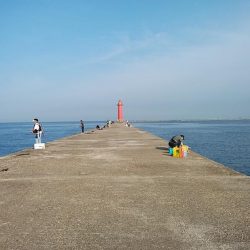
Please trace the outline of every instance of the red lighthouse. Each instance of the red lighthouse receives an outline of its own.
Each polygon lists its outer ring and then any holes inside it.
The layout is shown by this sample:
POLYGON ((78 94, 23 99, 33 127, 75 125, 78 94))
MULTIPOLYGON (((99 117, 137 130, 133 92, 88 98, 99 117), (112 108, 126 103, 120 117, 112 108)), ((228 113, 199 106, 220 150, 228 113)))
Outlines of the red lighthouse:
POLYGON ((118 107, 118 122, 123 122, 123 104, 121 100, 119 100, 117 105, 118 107))

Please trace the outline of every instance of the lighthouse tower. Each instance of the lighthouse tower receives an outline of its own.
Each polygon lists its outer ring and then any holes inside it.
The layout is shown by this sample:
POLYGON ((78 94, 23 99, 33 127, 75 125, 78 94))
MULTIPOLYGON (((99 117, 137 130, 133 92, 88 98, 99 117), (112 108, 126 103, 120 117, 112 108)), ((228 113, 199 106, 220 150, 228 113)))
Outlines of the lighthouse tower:
POLYGON ((119 100, 117 105, 118 107, 118 120, 117 118, 118 122, 123 122, 123 104, 121 100, 119 100))

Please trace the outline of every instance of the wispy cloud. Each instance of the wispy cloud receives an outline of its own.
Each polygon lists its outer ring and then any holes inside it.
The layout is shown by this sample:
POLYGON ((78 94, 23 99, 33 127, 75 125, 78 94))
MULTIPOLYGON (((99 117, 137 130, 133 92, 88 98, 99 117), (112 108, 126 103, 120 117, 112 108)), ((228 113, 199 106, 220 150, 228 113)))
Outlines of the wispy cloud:
POLYGON ((27 115, 33 117, 34 109, 29 107, 35 98, 36 92, 30 91, 35 95, 27 97, 25 89, 32 88, 36 82, 39 86, 39 94, 42 101, 39 114, 45 119, 62 119, 65 110, 72 115, 69 119, 73 119, 80 113, 84 113, 85 119, 105 119, 112 118, 115 114, 115 104, 118 98, 124 99, 126 118, 131 119, 179 119, 202 118, 215 118, 219 117, 226 118, 250 117, 249 109, 250 91, 250 77, 249 73, 250 63, 250 26, 247 22, 240 29, 232 31, 208 30, 189 30, 189 36, 196 40, 188 43, 166 33, 156 33, 148 31, 140 37, 134 38, 126 34, 115 38, 112 43, 105 44, 103 52, 79 65, 88 68, 84 72, 74 75, 63 72, 61 78, 54 80, 44 76, 38 79, 28 79, 29 83, 25 84, 25 77, 14 80, 20 82, 20 86, 13 90, 10 88, 8 94, 1 93, 0 100, 3 107, 8 101, 7 95, 19 101, 19 106, 11 103, 8 107, 10 115, 15 113, 17 109, 29 111, 27 115), (54 114, 52 118, 47 114, 54 114))
MULTIPOLYGON (((144 49, 148 52, 144 58, 139 57, 135 60, 127 58, 127 61, 117 68, 107 74, 103 73, 92 80, 92 89, 105 86, 105 90, 97 94, 100 101, 101 100, 115 99, 117 97, 124 97, 127 102, 135 104, 144 103, 146 108, 143 112, 144 117, 166 118, 211 117, 237 117, 250 115, 248 108, 248 103, 250 99, 250 88, 249 84, 250 80, 249 72, 250 64, 250 34, 248 29, 242 29, 232 32, 212 32, 208 31, 206 35, 209 40, 195 46, 181 45, 176 45, 167 35, 161 34, 156 34, 140 40, 136 40, 128 39, 117 53, 106 53, 111 56, 103 57, 103 62, 109 63, 112 61, 118 61, 132 52, 136 54, 138 50, 144 49), (154 53, 158 45, 165 46, 166 50, 161 48, 162 54, 154 53), (218 33, 220 37, 214 38, 218 33), (168 111, 165 114, 165 107, 168 111), (173 50, 169 50, 170 46, 173 50)), ((138 115, 135 110, 136 105, 128 112, 138 115)), ((201 31, 203 38, 205 32, 201 31)))
POLYGON ((129 61, 129 57, 133 58, 141 52, 146 56, 151 57, 155 56, 160 57, 178 56, 191 50, 208 49, 217 46, 230 46, 234 43, 243 43, 249 40, 249 32, 250 22, 246 21, 239 25, 238 30, 219 30, 211 29, 185 28, 184 29, 171 34, 164 32, 154 32, 146 29, 143 34, 139 35, 135 38, 127 33, 118 34, 114 34, 113 37, 103 38, 101 43, 104 43, 106 50, 103 51, 97 56, 92 57, 89 61, 89 63, 94 64, 116 61, 122 60, 125 58, 129 61), (110 41, 114 41, 111 44, 110 41))
POLYGON ((128 35, 123 35, 117 39, 119 42, 115 44, 108 50, 103 53, 103 54, 89 60, 90 65, 91 64, 108 62, 112 60, 118 60, 128 55, 131 55, 131 53, 135 53, 135 54, 145 49, 145 53, 152 53, 157 48, 165 46, 170 45, 168 36, 167 34, 162 32, 163 33, 152 33, 144 35, 141 39, 133 39, 128 35))

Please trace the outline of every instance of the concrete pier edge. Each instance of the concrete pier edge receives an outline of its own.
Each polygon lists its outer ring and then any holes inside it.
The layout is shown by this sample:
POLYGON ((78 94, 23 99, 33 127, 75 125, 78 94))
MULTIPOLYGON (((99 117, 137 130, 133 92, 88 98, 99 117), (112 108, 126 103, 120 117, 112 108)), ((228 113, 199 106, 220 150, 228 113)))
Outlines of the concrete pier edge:
POLYGON ((0 158, 0 170, 7 167, 8 171, 0 172, 0 249, 189 249, 250 249, 250 178, 218 163, 193 152, 185 159, 175 159, 166 153, 167 142, 156 136, 136 128, 128 128, 121 124, 115 124, 109 128, 88 134, 76 134, 48 143, 45 150, 26 149, 10 155, 0 158))

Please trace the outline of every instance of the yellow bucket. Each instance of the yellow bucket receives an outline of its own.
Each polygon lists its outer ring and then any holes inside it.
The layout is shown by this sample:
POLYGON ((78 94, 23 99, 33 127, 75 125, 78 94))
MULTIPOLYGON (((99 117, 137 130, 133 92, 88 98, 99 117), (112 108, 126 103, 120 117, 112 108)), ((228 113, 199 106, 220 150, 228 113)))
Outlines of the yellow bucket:
POLYGON ((176 146, 176 147, 173 148, 173 157, 179 158, 180 156, 180 148, 176 146))

